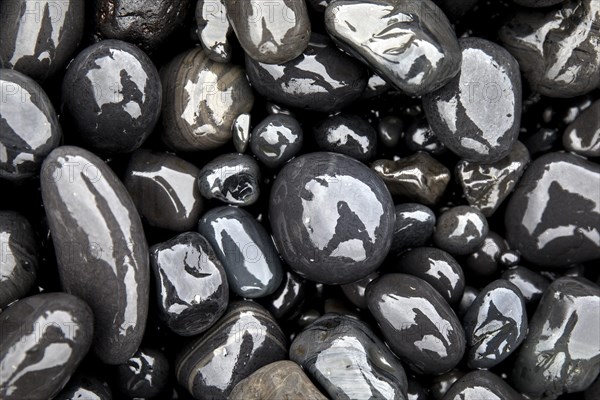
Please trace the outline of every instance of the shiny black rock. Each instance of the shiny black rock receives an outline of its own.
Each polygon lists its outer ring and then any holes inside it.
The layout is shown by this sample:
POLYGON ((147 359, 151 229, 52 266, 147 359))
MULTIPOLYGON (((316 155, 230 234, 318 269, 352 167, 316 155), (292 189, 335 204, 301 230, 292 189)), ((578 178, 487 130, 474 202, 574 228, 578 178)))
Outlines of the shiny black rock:
POLYGON ((506 238, 513 249, 518 250, 527 261, 541 266, 567 266, 571 264, 600 258, 600 165, 571 154, 558 152, 545 154, 534 161, 527 169, 510 200, 505 215, 506 238))
POLYGON ((38 81, 43 81, 54 75, 63 69, 76 49, 82 37, 84 30, 84 15, 85 1, 77 0, 45 1, 15 0, 5 0, 0 3, 0 13, 2 20, 0 27, 0 64, 4 68, 9 68, 23 73, 38 81))
POLYGON ((157 70, 147 55, 134 45, 118 40, 104 40, 86 48, 70 63, 62 84, 62 93, 63 111, 68 114, 81 141, 94 150, 110 153, 126 153, 137 149, 149 136, 158 120, 162 99, 161 84, 157 70))
POLYGON ((145 329, 148 307, 150 273, 148 263, 148 249, 141 221, 129 194, 112 170, 99 158, 86 150, 70 146, 54 149, 42 164, 41 187, 43 201, 56 255, 60 280, 64 290, 79 297, 89 304, 94 313, 94 349, 97 356, 106 364, 119 364, 125 362, 138 349, 145 329))
POLYGON ((307 289, 306 291, 307 282, 302 278, 290 271, 286 271, 284 278, 279 288, 271 295, 265 298, 262 303, 273 316, 275 319, 280 319, 298 312, 298 310, 306 299, 307 289))
POLYGON ((337 153, 318 152, 303 155, 289 162, 279 173, 273 185, 270 197, 269 216, 274 238, 278 249, 283 258, 295 272, 311 280, 331 284, 345 284, 361 279, 376 270, 390 250, 394 225, 394 208, 391 197, 383 182, 375 173, 359 161, 337 153))
POLYGON ((423 151, 434 155, 441 154, 447 151, 445 145, 438 139, 426 118, 421 118, 412 124, 407 130, 404 136, 404 142, 407 148, 413 152, 423 151))
POLYGON ((141 148, 132 154, 124 179, 124 183, 136 206, 139 213, 152 226, 179 232, 190 230, 194 228, 202 212, 203 202, 197 183, 197 178, 200 172, 196 166, 172 154, 153 152, 141 148))
POLYGON ((524 398, 501 378, 495 374, 484 370, 480 371, 473 371, 467 374, 453 384, 442 400, 521 400, 524 398))
POLYGON ((232 55, 232 49, 228 37, 232 32, 231 25, 227 16, 227 10, 223 0, 213 1, 215 0, 198 0, 196 4, 195 15, 197 26, 198 36, 206 53, 211 60, 218 62, 230 62, 232 55))
POLYGON ((268 116, 259 123, 253 130, 250 137, 250 146, 253 153, 263 164, 270 168, 278 168, 297 154, 301 150, 303 142, 303 131, 297 119, 291 116, 283 114, 274 114, 268 116))
POLYGON ((454 368, 462 358, 465 350, 465 336, 461 323, 444 298, 426 281, 410 275, 393 273, 382 276, 367 287, 367 295, 368 307, 380 327, 386 342, 395 354, 414 371, 421 374, 441 374, 454 368))
POLYGON ((170 329, 183 336, 190 336, 198 334, 206 330, 216 322, 226 310, 229 298, 229 288, 225 272, 208 241, 198 233, 188 231, 168 241, 153 246, 150 250, 150 260, 156 284, 156 294, 160 315, 170 329))
POLYGON ((592 384, 600 370, 600 348, 598 334, 600 323, 600 288, 591 282, 581 278, 564 277, 554 281, 544 294, 530 322, 529 334, 519 351, 512 371, 511 380, 515 388, 531 398, 555 398, 562 394, 582 391, 592 384))
POLYGON ((371 160, 375 155, 377 148, 377 133, 367 121, 357 115, 349 114, 337 114, 329 117, 315 127, 314 132, 314 137, 320 149, 324 151, 329 151, 344 154, 363 162, 371 160))
POLYGON ((468 255, 464 263, 465 266, 468 271, 478 276, 490 276, 495 274, 501 265, 500 258, 504 252, 508 251, 508 245, 505 239, 495 232, 489 231, 487 235, 477 250, 468 255))
POLYGON ((563 144, 566 150, 588 157, 600 157, 600 100, 597 100, 588 108, 583 111, 566 129, 562 138, 563 144))
POLYGON ((66 384, 88 351, 92 342, 93 332, 93 317, 91 309, 81 300, 71 295, 63 293, 49 293, 28 297, 19 301, 0 314, 0 398, 7 400, 45 400, 53 398, 66 384))
POLYGON ((14 301, 23 298, 35 287, 39 264, 37 248, 37 240, 32 227, 28 220, 19 213, 12 211, 0 211, 0 310, 14 301))
POLYGON ((365 323, 354 318, 332 314, 326 314, 308 327, 295 338, 290 347, 290 359, 301 365, 325 390, 332 399, 363 399, 406 400, 407 379, 403 368, 398 359, 365 323))
POLYGON ((287 345, 285 336, 270 314, 262 307, 251 301, 241 301, 231 304, 227 312, 216 325, 184 349, 178 357, 175 371, 178 382, 190 392, 195 399, 227 399, 229 394, 238 383, 263 366, 287 358, 287 345))
POLYGON ((506 157, 517 139, 520 127, 522 94, 519 65, 512 55, 499 45, 480 38, 462 38, 460 42, 463 60, 460 73, 445 86, 423 98, 424 111, 430 124, 438 139, 447 147, 461 158, 471 161, 490 163, 506 157))
POLYGON ((107 382, 102 380, 95 376, 83 373, 76 373, 71 379, 66 386, 53 400, 112 400, 113 397, 111 389, 107 382))
POLYGON ((275 292, 282 282, 283 276, 283 268, 272 240, 263 226, 248 212, 240 208, 224 206, 211 209, 200 219, 198 227, 200 233, 209 241, 222 264, 226 272, 230 289, 241 297, 250 298, 264 297, 275 292))
POLYGON ((471 253, 478 249, 485 239, 489 231, 489 227, 486 219, 478 209, 468 206, 457 206, 451 208, 440 215, 437 220, 436 229, 433 236, 435 244, 440 248, 452 254, 459 255, 463 255, 471 253))
POLYGON ((467 340, 467 363, 470 368, 475 369, 491 368, 505 359, 516 350, 526 337, 528 326, 524 300, 518 288, 507 280, 499 279, 483 288, 463 318, 463 324, 467 340))
POLYGON ((361 309, 366 310, 368 307, 366 295, 366 289, 369 284, 380 276, 379 272, 376 271, 357 281, 347 284, 341 286, 342 291, 346 297, 352 304, 361 309))
POLYGON ((543 294, 550 284, 550 280, 544 276, 523 266, 518 266, 507 270, 502 274, 501 278, 507 280, 513 284, 518 288, 522 295, 526 304, 533 307, 536 307, 543 294))
POLYGON ((258 62, 247 56, 246 61, 246 68, 249 79, 256 91, 268 99, 289 107, 302 108, 315 111, 328 112, 341 109, 360 97, 367 83, 367 77, 366 70, 359 62, 337 50, 335 46, 326 36, 312 33, 309 45, 300 56, 284 64, 266 64, 258 62))
POLYGON ((117 366, 117 382, 120 392, 130 398, 153 398, 160 394, 165 388, 168 382, 169 376, 169 363, 165 354, 158 350, 147 348, 141 348, 125 363, 117 366))
POLYGON ((51 150, 59 145, 62 135, 56 112, 50 100, 42 88, 32 79, 19 72, 7 69, 0 69, 0 84, 2 97, 0 111, 0 178, 17 182, 37 175, 41 164, 44 158, 51 150))
POLYGON ((406 249, 415 247, 424 246, 429 240, 433 234, 436 223, 436 218, 434 212, 426 206, 418 203, 403 203, 395 206, 395 222, 391 252, 397 254, 406 249))

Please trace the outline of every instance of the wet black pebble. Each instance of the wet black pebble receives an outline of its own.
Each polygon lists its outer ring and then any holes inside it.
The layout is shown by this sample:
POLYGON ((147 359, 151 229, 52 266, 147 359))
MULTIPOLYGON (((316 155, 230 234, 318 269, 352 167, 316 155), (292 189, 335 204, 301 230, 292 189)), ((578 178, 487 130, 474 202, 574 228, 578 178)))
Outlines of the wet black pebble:
POLYGON ((228 38, 233 31, 230 24, 226 7, 223 0, 214 1, 212 0, 198 0, 196 4, 195 15, 197 24, 198 36, 206 53, 211 60, 218 62, 230 62, 232 55, 232 47, 228 38))
POLYGON ((477 297, 479 293, 479 290, 473 287, 469 286, 465 286, 462 297, 460 301, 456 307, 456 310, 458 317, 462 318, 466 313, 477 297))
POLYGON ((283 114, 274 114, 268 116, 255 126, 250 136, 250 147, 254 155, 265 165, 270 168, 278 168, 295 156, 301 150, 303 142, 303 131, 299 122, 294 117, 283 114))
POLYGON ((469 254, 477 250, 487 236, 489 229, 487 220, 479 210, 473 207, 467 206, 457 206, 451 208, 440 215, 437 220, 436 229, 433 236, 433 240, 438 247, 452 254, 459 255, 464 255, 469 254))
POLYGON ((66 387, 53 399, 58 400, 112 400, 113 396, 112 391, 107 382, 95 376, 84 373, 77 373, 71 378, 66 387))
POLYGON ((513 284, 518 288, 522 295, 526 304, 528 305, 528 309, 533 309, 537 305, 543 294, 551 283, 549 279, 538 273, 522 266, 516 266, 518 267, 508 269, 502 274, 501 278, 507 280, 513 284))
POLYGON ((94 150, 109 153, 128 153, 141 146, 151 133, 159 118, 162 99, 161 85, 158 73, 154 65, 147 55, 134 45, 118 40, 105 40, 85 48, 70 64, 62 84, 62 99, 63 109, 73 123, 77 137, 87 146, 94 150))
POLYGON ((423 151, 435 155, 445 153, 447 150, 443 143, 439 140, 431 128, 427 119, 423 117, 414 122, 407 130, 404 136, 404 142, 406 146, 410 151, 415 152, 423 151))
POLYGON ((149 348, 140 348, 126 363, 122 364, 117 367, 117 381, 120 392, 130 398, 152 398, 158 396, 165 388, 167 384, 169 376, 169 363, 165 354, 158 350, 149 348))
POLYGON ((562 138, 563 144, 566 150, 588 157, 600 157, 600 100, 597 100, 588 108, 583 111, 566 129, 562 138))
POLYGON ((261 302, 274 317, 279 320, 285 317, 291 317, 294 313, 298 313, 306 299, 307 291, 307 282, 302 278, 290 271, 286 271, 282 282, 278 289, 271 295, 265 298, 261 302))
POLYGON ((318 146, 321 150, 344 154, 363 162, 371 160, 375 155, 377 148, 377 134, 370 124, 362 118, 356 115, 350 114, 337 114, 329 117, 317 125, 314 129, 314 137, 318 146))
POLYGON ((380 273, 376 271, 357 281, 347 284, 341 286, 342 291, 348 300, 357 307, 365 311, 368 307, 366 295, 366 289, 369 284, 380 276, 380 273))
POLYGON ((377 128, 378 138, 379 142, 385 146, 391 148, 395 147, 399 142, 402 136, 403 132, 404 124, 401 119, 393 116, 387 116, 380 120, 377 128))
POLYGON ((397 254, 404 250, 425 245, 430 239, 433 234, 436 223, 436 217, 434 212, 428 207, 422 204, 416 203, 403 203, 395 206, 395 223, 392 242, 392 246, 390 252, 392 254, 397 254))
MULTIPOLYGON (((450 371, 443 374, 432 377, 430 383, 429 392, 431 397, 435 400, 441 400, 448 391, 452 385, 466 374, 464 371, 458 369, 454 369, 450 371)), ((488 400, 486 399, 480 399, 483 400, 488 400)))
POLYGON ((238 153, 245 153, 249 143, 250 139, 251 130, 250 129, 251 121, 251 117, 249 113, 242 113, 233 121, 232 125, 232 129, 233 143, 235 148, 238 153))
POLYGON ((464 263, 467 270, 477 276, 491 276, 497 272, 501 265, 500 258, 504 252, 508 250, 508 245, 505 239, 495 232, 489 231, 485 238, 477 250, 469 254, 464 263))
POLYGON ((457 381, 449 390, 443 398, 443 400, 522 400, 523 397, 501 378, 495 374, 484 370, 479 371, 473 371, 467 374, 457 381))

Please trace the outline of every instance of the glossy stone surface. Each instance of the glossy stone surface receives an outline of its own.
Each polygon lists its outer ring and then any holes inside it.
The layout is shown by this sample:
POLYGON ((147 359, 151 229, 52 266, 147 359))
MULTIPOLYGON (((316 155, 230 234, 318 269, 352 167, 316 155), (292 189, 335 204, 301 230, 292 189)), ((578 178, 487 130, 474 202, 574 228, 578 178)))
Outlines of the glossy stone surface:
POLYGON ((216 325, 184 349, 179 355, 176 366, 177 381, 190 392, 195 399, 226 399, 237 384, 263 366, 287 358, 287 346, 284 334, 268 312, 252 301, 240 301, 231 304, 227 312, 216 325))
POLYGON ((597 100, 588 108, 583 111, 566 129, 562 138, 563 144, 566 150, 588 157, 600 157, 600 117, 600 100, 597 100))
POLYGON ((201 195, 208 199, 217 199, 223 202, 234 205, 243 206, 251 205, 259 199, 260 193, 260 181, 261 177, 260 168, 258 164, 251 156, 234 153, 221 155, 204 165, 198 175, 198 185, 201 195))
POLYGON ((35 287, 39 266, 37 240, 33 228, 27 219, 17 212, 11 211, 0 211, 0 282, 0 310, 14 301, 23 298, 35 287))
POLYGON ((414 371, 421 374, 441 374, 454 368, 462 358, 465 350, 465 335, 460 322, 446 301, 430 284, 419 278, 410 275, 393 273, 382 276, 367 287, 368 307, 378 324, 388 345, 396 355, 414 371))
POLYGON ((228 11, 228 17, 239 41, 246 54, 258 62, 270 64, 279 64, 287 62, 299 56, 306 48, 310 39, 311 27, 305 0, 223 0, 228 11))
POLYGON ((437 137, 431 128, 429 123, 426 118, 420 118, 407 129, 404 138, 404 142, 407 148, 413 152, 423 151, 433 155, 441 154, 447 151, 445 146, 437 137))
POLYGON ((481 164, 463 160, 456 165, 455 174, 463 189, 464 196, 470 205, 479 209, 484 216, 488 217, 492 215, 500 205, 514 189, 528 164, 530 160, 529 152, 525 146, 520 142, 516 142, 510 151, 509 155, 500 160, 490 164, 481 164))
POLYGON ((438 139, 447 147, 460 157, 470 161, 490 163, 506 157, 517 139, 520 127, 522 95, 519 65, 512 55, 502 47, 492 42, 478 38, 464 38, 459 41, 462 53, 462 65, 460 73, 445 86, 423 98, 424 111, 430 124, 438 139))
POLYGON ((52 151, 42 164, 41 183, 42 197, 55 250, 61 284, 64 290, 84 300, 94 312, 94 351, 103 363, 118 364, 125 362, 138 348, 144 332, 148 309, 149 284, 148 249, 141 221, 134 204, 123 185, 109 167, 99 158, 86 150, 71 146, 63 146, 52 151))
POLYGON ((508 250, 508 245, 505 239, 495 232, 489 231, 479 248, 467 256, 464 264, 468 271, 480 276, 490 276, 496 273, 501 265, 500 258, 503 253, 508 250))
POLYGON ((367 99, 378 96, 385 93, 392 88, 392 85, 375 73, 371 71, 371 73, 368 80, 367 85, 361 97, 364 99, 367 99))
POLYGON ((522 266, 518 266, 507 270, 502 274, 501 278, 507 280, 517 287, 524 299, 525 303, 529 306, 536 306, 545 291, 551 283, 549 279, 538 273, 522 266))
POLYGON ((122 364, 117 367, 117 378, 118 386, 121 392, 130 398, 151 398, 157 396, 163 391, 167 384, 169 376, 169 363, 167 357, 159 350, 148 348, 140 348, 126 363, 122 364))
POLYGON ((298 311, 298 310, 304 301, 307 293, 306 286, 307 284, 305 280, 297 275, 290 271, 285 271, 285 275, 281 284, 277 290, 271 295, 265 298, 263 304, 273 317, 277 319, 283 318, 298 311))
POLYGON ((511 52, 518 61, 525 78, 533 90, 543 95, 553 97, 573 97, 587 93, 600 85, 600 32, 591 26, 597 26, 600 22, 600 6, 596 0, 568 0, 559 7, 546 10, 520 10, 499 30, 499 38, 507 50, 511 52))
POLYGON ((186 18, 191 0, 154 0, 150 1, 138 0, 100 0, 96 2, 94 17, 95 29, 98 36, 103 39, 117 39, 129 42, 150 53, 156 51, 160 46, 186 18))
POLYGON ((137 149, 148 137, 158 121, 162 99, 161 86, 157 70, 148 56, 134 45, 118 40, 104 40, 86 48, 70 63, 62 84, 62 108, 73 123, 79 139, 87 146, 94 150, 109 153, 126 153, 137 149))
POLYGON ((528 325, 524 299, 517 287, 511 283, 500 278, 483 288, 463 318, 463 324, 467 341, 467 365, 473 369, 490 368, 500 363, 516 350, 526 337, 528 325))
POLYGON ((450 171, 442 164, 428 154, 423 152, 419 152, 396 161, 388 160, 378 160, 372 163, 371 167, 384 181, 391 194, 427 205, 435 205, 442 197, 450 180, 450 171))
POLYGON ((66 386, 54 399, 57 400, 112 400, 113 398, 112 392, 108 384, 104 381, 94 376, 81 373, 76 373, 66 386))
POLYGON ((36 175, 44 158, 51 150, 59 145, 62 135, 56 112, 50 100, 42 88, 32 79, 16 71, 5 69, 0 69, 0 84, 2 96, 2 105, 0 109, 0 162, 0 179, 5 179, 13 181, 22 181, 36 175))
POLYGON ((210 0, 198 0, 196 4, 195 15, 199 38, 205 51, 210 59, 216 62, 227 62, 231 61, 232 53, 232 47, 227 37, 233 32, 228 18, 228 14, 223 0, 214 1, 210 0))
POLYGON ((449 390, 443 398, 443 400, 521 400, 523 397, 501 378, 495 374, 487 371, 473 371, 467 374, 457 381, 449 390))
POLYGON ((440 9, 432 1, 424 0, 417 5, 409 0, 384 0, 352 1, 344 0, 334 2, 327 7, 325 14, 325 22, 328 33, 334 38, 339 46, 367 64, 382 77, 407 94, 415 96, 419 96, 440 88, 458 73, 461 62, 460 51, 456 36, 448 20, 440 9))
POLYGON ((319 148, 323 151, 329 151, 344 154, 360 161, 366 162, 373 158, 377 149, 377 134, 370 124, 362 118, 356 115, 350 114, 337 114, 329 117, 317 125, 314 129, 314 137, 319 148))
POLYGON ((365 311, 368 307, 366 295, 366 289, 369 284, 380 276, 379 272, 376 271, 359 280, 345 285, 341 285, 341 289, 348 300, 357 307, 365 311))
POLYGON ((600 166, 568 153, 548 153, 532 162, 523 176, 510 200, 505 215, 506 237, 512 249, 519 251, 524 259, 538 265, 553 266, 566 266, 571 264, 600 258, 600 166))
POLYGON ((71 295, 63 293, 50 293, 32 296, 19 301, 0 314, 0 384, 0 397, 6 400, 35 399, 46 400, 52 398, 64 387, 90 348, 93 334, 93 315, 89 307, 81 300, 71 295))
POLYGON ((438 218, 435 231, 433 237, 434 243, 440 248, 454 255, 465 255, 474 252, 482 244, 488 233, 489 227, 486 219, 478 209, 468 206, 456 206, 442 213, 438 218))
POLYGON ((460 301, 456 307, 457 315, 461 318, 464 316, 479 294, 480 291, 473 287, 469 286, 465 286, 462 297, 460 301))
POLYGON ((525 144, 529 151, 532 156, 547 152, 553 149, 553 148, 559 139, 559 133, 557 129, 553 128, 542 128, 537 131, 526 138, 523 143, 525 144))
POLYGON ((258 62, 247 56, 246 61, 246 68, 249 79, 256 91, 264 97, 281 105, 321 112, 329 112, 343 108, 359 98, 367 83, 366 69, 357 61, 337 50, 334 44, 326 36, 318 34, 312 34, 308 46, 301 55, 293 60, 283 64, 267 64, 258 62))
POLYGON ((270 168, 278 168, 297 154, 301 150, 303 142, 303 132, 299 122, 294 117, 283 114, 274 114, 268 116, 259 123, 252 131, 250 139, 250 147, 254 155, 265 165, 270 168))
POLYGON ((156 286, 156 294, 160 316, 171 330, 182 336, 192 336, 203 332, 212 326, 223 314, 227 307, 229 299, 229 287, 225 271, 207 240, 199 234, 194 232, 187 232, 165 242, 153 246, 150 250, 150 260, 156 286))
POLYGON ((600 342, 597 329, 600 324, 600 288, 586 279, 565 277, 555 280, 545 292, 530 322, 529 333, 517 355, 511 377, 511 381, 516 389, 528 396, 554 398, 564 393, 580 392, 590 386, 600 371, 600 342))
POLYGON ((273 236, 282 257, 296 273, 314 281, 330 284, 345 284, 361 279, 376 270, 390 250, 394 225, 394 211, 392 199, 384 184, 373 171, 355 159, 336 153, 317 152, 303 155, 286 164, 279 173, 272 187, 270 198, 269 215, 273 236))
POLYGON ((434 212, 428 207, 418 203, 404 203, 395 206, 395 223, 391 248, 390 253, 397 254, 406 249, 423 246, 427 243, 433 234, 436 223, 436 218, 434 212))
POLYGON ((248 212, 240 208, 224 206, 212 209, 202 216, 198 226, 199 232, 209 241, 226 272, 230 289, 241 297, 250 298, 264 297, 275 292, 280 285, 284 275, 279 256, 271 238, 263 226, 248 212))
POLYGON ((229 396, 229 400, 272 400, 291 399, 318 400, 326 400, 327 398, 323 396, 297 364, 291 361, 284 360, 275 362, 267 365, 259 369, 237 384, 229 396))
MULTIPOLYGON (((432 398, 436 400, 441 400, 448 391, 452 385, 466 374, 464 371, 458 369, 454 369, 443 374, 432 377, 430 382, 429 393, 432 398)), ((488 400, 486 399, 480 399, 483 400, 488 400)))
POLYGON ((152 152, 141 148, 132 154, 125 174, 124 183, 136 206, 139 213, 149 224, 153 226, 178 232, 186 231, 194 228, 199 218, 203 208, 203 201, 197 184, 197 180, 200 170, 192 164, 176 156, 166 153, 152 152))
POLYGON ((406 396, 407 379, 403 368, 399 361, 365 323, 353 318, 328 313, 316 321, 298 335, 290 346, 290 359, 301 365, 324 389, 331 398, 342 399, 392 399, 404 400, 406 396))
POLYGON ((232 128, 232 132, 234 147, 238 153, 245 153, 249 143, 250 139, 251 132, 250 127, 251 119, 250 114, 246 113, 242 113, 233 121, 232 128))
POLYGON ((4 68, 14 69, 38 81, 43 81, 61 71, 67 63, 81 40, 84 30, 84 14, 85 2, 78 0, 62 0, 58 2, 49 1, 5 0, 0 3, 0 15, 2 15, 2 24, 0 24, 0 65, 4 68))
POLYGON ((199 46, 179 55, 169 62, 160 72, 163 90, 162 122, 163 126, 162 139, 169 147, 177 151, 194 151, 216 149, 232 139, 232 123, 240 114, 250 112, 254 102, 254 96, 246 78, 244 70, 235 64, 213 62, 199 46))
POLYGON ((379 122, 377 130, 378 135, 378 139, 380 143, 387 147, 392 148, 396 146, 400 140, 402 136, 404 125, 401 119, 393 116, 389 116, 382 118, 379 122))
POLYGON ((465 284, 465 277, 462 269, 460 265, 451 255, 444 251, 433 247, 418 247, 402 254, 394 268, 394 272, 400 272, 412 275, 421 278, 427 282, 442 295, 449 304, 457 303, 461 299, 465 284))

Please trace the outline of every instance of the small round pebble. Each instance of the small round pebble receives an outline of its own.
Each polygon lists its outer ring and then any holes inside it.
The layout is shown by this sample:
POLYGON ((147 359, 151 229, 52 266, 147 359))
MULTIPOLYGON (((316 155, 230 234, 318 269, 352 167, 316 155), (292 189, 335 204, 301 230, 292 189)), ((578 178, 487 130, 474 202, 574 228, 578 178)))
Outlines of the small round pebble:
POLYGON ((500 266, 500 258, 503 253, 508 250, 508 245, 505 239, 493 231, 489 231, 479 248, 468 256, 465 261, 465 267, 471 272, 479 276, 490 276, 496 273, 500 266))
POLYGON ((348 114, 337 114, 329 117, 319 124, 314 129, 314 137, 319 148, 324 151, 329 151, 344 154, 364 162, 371 160, 374 156, 377 149, 377 134, 370 124, 362 118, 356 115, 348 114))
POLYGON ((436 229, 433 236, 433 240, 438 247, 452 254, 459 255, 464 255, 472 253, 477 250, 487 236, 489 228, 485 217, 478 209, 468 206, 456 206, 442 213, 437 220, 436 229))
POLYGON ((124 364, 117 366, 117 380, 120 391, 130 398, 152 398, 158 396, 165 388, 167 384, 169 376, 169 363, 165 354, 158 350, 149 348, 141 348, 124 364))
POLYGON ((432 155, 436 155, 446 153, 447 149, 443 143, 438 139, 426 118, 420 118, 408 128, 404 136, 404 143, 409 150, 413 152, 417 152, 421 151, 426 152, 432 155))
POLYGON ((381 119, 378 125, 377 129, 379 140, 383 145, 387 147, 392 148, 396 146, 400 140, 402 136, 404 125, 401 119, 393 116, 388 116, 381 119))
POLYGON ((591 157, 600 157, 600 100, 597 100, 588 108, 583 111, 566 129, 562 138, 565 149, 584 156, 591 157))
POLYGON ((430 239, 433 234, 436 223, 436 218, 434 212, 428 207, 419 203, 403 203, 395 206, 395 223, 391 249, 389 253, 397 254, 404 250, 425 245, 430 239))
POLYGON ((302 128, 296 118, 283 114, 274 114, 268 116, 257 125, 252 131, 250 139, 250 147, 254 155, 265 165, 270 168, 278 168, 295 156, 299 152, 302 147, 303 141, 303 133, 302 128))

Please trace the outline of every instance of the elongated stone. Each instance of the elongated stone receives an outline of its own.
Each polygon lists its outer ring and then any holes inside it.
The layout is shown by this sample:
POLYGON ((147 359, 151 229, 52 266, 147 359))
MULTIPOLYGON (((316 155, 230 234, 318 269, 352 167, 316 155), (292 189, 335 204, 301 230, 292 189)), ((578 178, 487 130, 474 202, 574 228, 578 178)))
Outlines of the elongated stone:
POLYGON ((92 342, 93 333, 93 317, 91 309, 80 299, 66 293, 49 293, 32 296, 19 301, 0 314, 0 397, 6 400, 45 400, 53 398, 66 384, 88 351, 92 342))
POLYGON ((223 0, 214 1, 208 0, 198 0, 196 4, 195 15, 199 37, 203 47, 209 58, 216 62, 231 62, 232 50, 228 37, 233 32, 228 18, 228 14, 223 0))
POLYGON ((250 127, 251 119, 250 114, 246 113, 242 113, 234 121, 232 125, 232 129, 233 141, 235 148, 238 153, 245 153, 246 150, 250 141, 250 137, 251 133, 250 127))
POLYGON ((134 204, 125 188, 110 168, 100 158, 85 150, 71 146, 64 146, 53 150, 43 163, 41 175, 41 187, 43 200, 56 254, 60 279, 63 289, 84 300, 94 311, 94 352, 106 364, 119 364, 127 361, 139 347, 144 332, 148 310, 149 284, 148 249, 141 221, 134 204))

